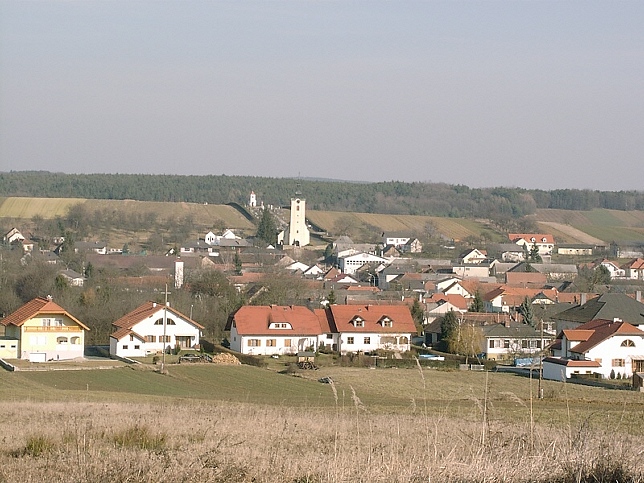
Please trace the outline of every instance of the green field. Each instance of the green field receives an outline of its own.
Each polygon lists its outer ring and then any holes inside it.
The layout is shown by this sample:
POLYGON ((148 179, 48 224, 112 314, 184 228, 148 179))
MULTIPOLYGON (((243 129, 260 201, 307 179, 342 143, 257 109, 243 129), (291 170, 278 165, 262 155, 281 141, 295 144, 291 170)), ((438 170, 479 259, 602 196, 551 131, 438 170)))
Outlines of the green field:
POLYGON ((144 366, 99 370, 0 373, 0 430, 4 439, 0 454, 0 481, 10 483, 28 481, 67 482, 166 482, 207 481, 227 483, 445 482, 511 482, 540 483, 641 482, 644 475, 641 469, 641 442, 644 435, 644 394, 544 381, 544 400, 533 399, 538 381, 512 374, 409 369, 369 369, 328 366, 296 376, 276 372, 284 364, 273 360, 270 369, 209 364, 170 366, 164 376, 144 366), (323 376, 333 377, 334 384, 322 384, 316 380, 323 376), (609 471, 619 474, 619 479, 599 479, 609 471))

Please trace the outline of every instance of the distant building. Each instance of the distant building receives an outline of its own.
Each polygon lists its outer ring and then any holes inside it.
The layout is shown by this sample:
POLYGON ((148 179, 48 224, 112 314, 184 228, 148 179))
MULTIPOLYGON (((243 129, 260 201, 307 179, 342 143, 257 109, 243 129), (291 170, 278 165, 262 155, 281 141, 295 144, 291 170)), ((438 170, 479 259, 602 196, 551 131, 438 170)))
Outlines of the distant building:
POLYGON ((290 221, 289 225, 286 230, 282 231, 278 236, 278 243, 291 246, 305 246, 310 244, 310 233, 306 223, 305 212, 306 201, 298 190, 295 197, 291 198, 290 221))

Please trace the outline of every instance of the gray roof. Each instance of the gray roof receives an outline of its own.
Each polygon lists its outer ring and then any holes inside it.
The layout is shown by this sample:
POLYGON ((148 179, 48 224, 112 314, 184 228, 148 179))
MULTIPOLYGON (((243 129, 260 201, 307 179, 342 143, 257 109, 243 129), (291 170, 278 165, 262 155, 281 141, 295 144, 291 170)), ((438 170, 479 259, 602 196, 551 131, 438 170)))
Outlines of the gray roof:
POLYGON ((618 293, 607 293, 589 301, 582 305, 573 307, 556 315, 552 316, 552 319, 577 323, 582 324, 597 319, 613 320, 615 317, 634 325, 640 325, 644 324, 644 304, 624 294, 618 293))
POLYGON ((530 325, 524 324, 507 326, 503 324, 495 324, 493 325, 483 326, 482 329, 486 337, 497 337, 520 338, 542 338, 541 333, 530 325))

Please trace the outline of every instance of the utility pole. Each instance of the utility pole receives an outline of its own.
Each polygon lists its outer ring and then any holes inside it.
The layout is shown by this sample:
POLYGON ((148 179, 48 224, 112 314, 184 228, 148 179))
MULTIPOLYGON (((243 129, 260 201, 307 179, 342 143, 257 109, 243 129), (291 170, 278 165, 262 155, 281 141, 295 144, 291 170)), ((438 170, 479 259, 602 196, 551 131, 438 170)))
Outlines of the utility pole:
POLYGON ((163 325, 163 349, 161 369, 161 373, 164 373, 165 369, 166 344, 167 315, 168 295, 169 294, 168 289, 167 282, 165 285, 165 290, 163 293, 165 296, 164 306, 163 325))
POLYGON ((543 336, 543 318, 540 321, 540 340, 539 363, 539 370, 538 393, 538 398, 543 400, 542 378, 543 364, 542 366, 543 360, 543 347, 544 343, 543 336))

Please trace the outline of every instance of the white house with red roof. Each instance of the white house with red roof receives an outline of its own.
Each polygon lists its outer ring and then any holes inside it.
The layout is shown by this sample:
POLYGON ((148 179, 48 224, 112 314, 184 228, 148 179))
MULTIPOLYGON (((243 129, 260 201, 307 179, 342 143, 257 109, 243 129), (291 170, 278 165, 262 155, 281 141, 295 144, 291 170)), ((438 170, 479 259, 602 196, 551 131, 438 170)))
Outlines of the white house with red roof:
POLYGON ((555 244, 553 235, 549 234, 529 233, 530 234, 522 233, 509 233, 508 238, 515 244, 520 245, 529 251, 535 244, 538 248, 540 255, 552 255, 555 244))
POLYGON ((51 297, 46 298, 38 297, 25 304, 17 310, 0 321, 5 328, 5 336, 0 339, 0 352, 4 358, 27 359, 32 362, 41 362, 79 358, 84 356, 84 348, 85 332, 91 330, 62 307, 52 301, 51 297))
POLYGON ((229 317, 226 329, 230 331, 230 348, 241 353, 257 355, 292 354, 307 350, 315 351, 324 346, 343 353, 354 352, 367 352, 379 349, 402 351, 410 350, 411 337, 416 333, 416 328, 409 309, 406 305, 332 305, 324 309, 312 310, 303 306, 273 306, 243 306, 229 317))
POLYGON ((204 327, 170 306, 153 302, 147 302, 112 323, 114 331, 110 336, 110 354, 121 357, 143 357, 150 354, 159 353, 176 348, 185 349, 193 348, 199 344, 201 333, 204 327))
POLYGON ((336 335, 331 339, 335 345, 333 349, 342 353, 357 352, 368 352, 380 349, 402 352, 410 350, 411 337, 416 334, 417 330, 409 309, 406 305, 332 305, 324 309, 315 310, 323 324, 329 327, 329 333, 325 336, 328 340, 328 334, 336 335))
POLYGON ((243 306, 230 316, 225 329, 230 331, 230 349, 244 354, 259 355, 275 355, 294 354, 301 351, 318 349, 318 338, 325 332, 316 314, 310 309, 304 306, 282 306, 272 305, 268 306, 243 306))
POLYGON ((543 377, 547 379, 560 380, 571 377, 575 374, 597 374, 604 378, 619 374, 622 377, 631 377, 634 372, 644 372, 644 332, 631 324, 618 319, 612 320, 596 319, 581 325, 574 329, 566 329, 561 332, 552 348, 554 355, 543 360, 543 377))
POLYGON ((636 258, 628 262, 620 267, 624 270, 626 278, 634 280, 644 280, 644 259, 640 258, 636 258))

